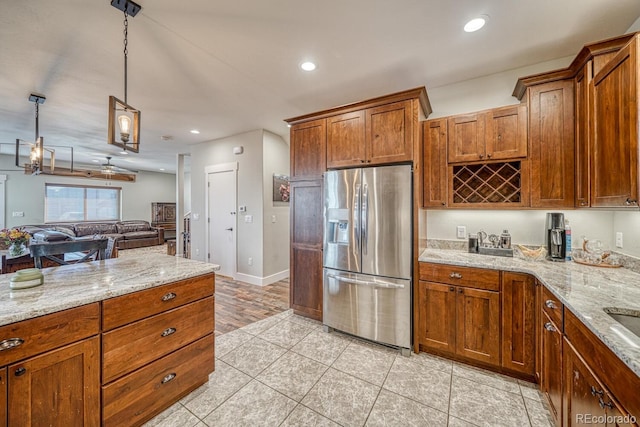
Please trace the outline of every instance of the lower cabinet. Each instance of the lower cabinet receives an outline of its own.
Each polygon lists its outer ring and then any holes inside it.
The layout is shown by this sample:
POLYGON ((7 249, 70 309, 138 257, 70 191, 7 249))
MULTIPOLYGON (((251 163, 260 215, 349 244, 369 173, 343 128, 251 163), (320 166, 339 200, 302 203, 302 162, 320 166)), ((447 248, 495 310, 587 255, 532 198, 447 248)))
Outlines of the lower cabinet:
POLYGON ((12 365, 8 367, 8 422, 10 426, 28 425, 69 426, 100 426, 100 341, 99 336, 57 349, 12 365))
POLYGON ((533 379, 535 372, 535 312, 536 290, 535 278, 527 274, 503 272, 501 297, 502 307, 502 334, 501 338, 502 352, 502 368, 511 371, 523 374, 533 379))
POLYGON ((5 427, 7 424, 7 369, 3 367, 0 371, 0 427, 5 427))
POLYGON ((545 311, 540 312, 542 328, 541 341, 540 349, 541 353, 540 388, 548 403, 551 413, 556 425, 560 426, 562 419, 562 344, 563 337, 561 328, 552 321, 545 311))

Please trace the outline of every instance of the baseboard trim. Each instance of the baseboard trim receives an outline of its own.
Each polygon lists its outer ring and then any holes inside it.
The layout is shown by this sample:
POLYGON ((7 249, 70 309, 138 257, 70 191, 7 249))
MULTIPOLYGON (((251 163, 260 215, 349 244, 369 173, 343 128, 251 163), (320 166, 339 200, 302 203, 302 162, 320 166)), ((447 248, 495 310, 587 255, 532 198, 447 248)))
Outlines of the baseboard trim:
POLYGON ((289 277, 289 271, 288 269, 269 276, 264 277, 260 277, 241 273, 236 273, 235 280, 241 281, 247 283, 260 286, 266 286, 289 277))

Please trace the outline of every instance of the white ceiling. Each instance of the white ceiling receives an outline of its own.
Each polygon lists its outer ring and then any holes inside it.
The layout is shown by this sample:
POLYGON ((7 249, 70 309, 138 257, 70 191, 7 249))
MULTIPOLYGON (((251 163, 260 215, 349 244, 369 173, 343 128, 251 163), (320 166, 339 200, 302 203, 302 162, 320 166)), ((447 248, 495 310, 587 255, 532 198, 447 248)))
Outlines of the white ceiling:
MULTIPOLYGON (((129 21, 129 103, 142 111, 141 151, 124 156, 106 143, 108 95, 123 98, 123 15, 106 0, 0 0, 0 143, 13 144, 16 138, 34 140, 34 104, 27 100, 31 92, 44 94, 48 99, 40 109, 40 132, 47 145, 73 145, 76 162, 104 161, 105 155, 114 155, 112 163, 134 169, 175 171, 176 153, 189 152, 189 145, 261 128, 286 137, 289 131, 282 119, 423 85, 428 89, 484 75, 575 54, 583 44, 624 33, 640 14, 639 0, 357 0, 188 0, 139 0, 143 10, 129 21), (470 35, 461 31, 465 21, 482 13, 491 16, 487 27, 470 35), (299 71, 298 65, 309 58, 318 63, 318 69, 311 73, 299 71), (192 128, 200 129, 200 136, 188 133, 192 128), (172 135, 170 142, 161 140, 162 135, 172 135)), ((2 145, 2 152, 13 153, 12 147, 2 145)))

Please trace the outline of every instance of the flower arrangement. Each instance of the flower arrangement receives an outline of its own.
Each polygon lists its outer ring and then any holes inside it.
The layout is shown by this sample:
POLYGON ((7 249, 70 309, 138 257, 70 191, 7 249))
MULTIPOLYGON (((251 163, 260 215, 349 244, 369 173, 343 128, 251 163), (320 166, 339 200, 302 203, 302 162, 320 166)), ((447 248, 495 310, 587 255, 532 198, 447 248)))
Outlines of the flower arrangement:
POLYGON ((10 229, 4 229, 0 230, 0 242, 2 242, 3 246, 9 247, 10 251, 12 255, 17 255, 21 254, 23 250, 23 246, 27 245, 29 241, 31 236, 28 232, 21 228, 14 228, 10 229))

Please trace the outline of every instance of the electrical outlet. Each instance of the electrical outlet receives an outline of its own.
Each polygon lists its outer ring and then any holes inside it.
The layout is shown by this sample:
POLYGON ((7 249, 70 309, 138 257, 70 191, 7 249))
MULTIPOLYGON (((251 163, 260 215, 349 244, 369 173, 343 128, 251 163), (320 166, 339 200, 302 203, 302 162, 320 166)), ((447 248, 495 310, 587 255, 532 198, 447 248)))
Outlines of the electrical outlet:
POLYGON ((276 215, 272 215, 271 217, 271 221, 272 223, 276 223, 277 221, 276 215))
POLYGON ((253 221, 253 216, 251 215, 245 215, 244 217, 245 223, 252 223, 253 221))
POLYGON ((199 254, 199 248, 196 248, 195 251, 195 255, 198 256, 199 254))
POLYGON ((22 211, 14 211, 12 214, 13 217, 24 217, 24 212, 22 211))
POLYGON ((619 248, 623 248, 623 233, 621 232, 616 232, 616 247, 619 248))
POLYGON ((254 258, 250 257, 248 259, 248 265, 251 266, 253 265, 253 259, 254 258))
POLYGON ((462 226, 462 225, 456 227, 456 237, 459 239, 464 239, 466 236, 466 226, 462 226))

